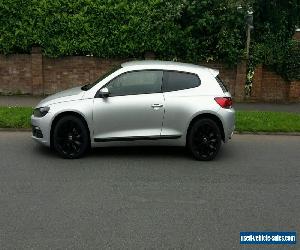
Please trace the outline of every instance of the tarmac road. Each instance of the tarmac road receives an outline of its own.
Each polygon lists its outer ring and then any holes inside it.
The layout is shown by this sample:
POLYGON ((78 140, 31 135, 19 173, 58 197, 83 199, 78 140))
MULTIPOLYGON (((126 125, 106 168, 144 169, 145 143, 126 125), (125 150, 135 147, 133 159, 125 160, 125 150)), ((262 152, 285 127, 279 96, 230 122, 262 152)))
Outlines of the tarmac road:
POLYGON ((300 136, 234 135, 233 140, 223 147, 217 159, 211 162, 198 162, 193 160, 181 148, 143 148, 110 148, 94 150, 84 158, 77 160, 67 160, 61 159, 44 147, 33 142, 28 132, 0 132, 0 249, 149 249, 240 249, 239 238, 240 231, 296 231, 299 238, 300 223, 300 136))

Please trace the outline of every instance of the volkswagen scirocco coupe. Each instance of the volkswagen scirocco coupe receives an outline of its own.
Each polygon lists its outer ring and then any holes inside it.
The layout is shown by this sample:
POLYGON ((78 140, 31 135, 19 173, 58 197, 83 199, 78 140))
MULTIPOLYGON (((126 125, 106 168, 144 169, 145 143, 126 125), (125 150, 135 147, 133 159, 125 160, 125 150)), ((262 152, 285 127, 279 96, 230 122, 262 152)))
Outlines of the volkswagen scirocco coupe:
POLYGON ((215 158, 223 142, 227 142, 231 137, 235 127, 235 112, 232 106, 232 100, 231 96, 216 70, 196 65, 174 62, 156 61, 135 61, 123 64, 112 72, 103 76, 97 80, 82 87, 78 87, 63 91, 48 97, 41 101, 35 108, 31 118, 33 138, 37 141, 52 148, 61 156, 65 158, 78 158, 84 155, 90 147, 97 147, 135 145, 158 145, 187 147, 193 157, 198 160, 211 160, 215 158))

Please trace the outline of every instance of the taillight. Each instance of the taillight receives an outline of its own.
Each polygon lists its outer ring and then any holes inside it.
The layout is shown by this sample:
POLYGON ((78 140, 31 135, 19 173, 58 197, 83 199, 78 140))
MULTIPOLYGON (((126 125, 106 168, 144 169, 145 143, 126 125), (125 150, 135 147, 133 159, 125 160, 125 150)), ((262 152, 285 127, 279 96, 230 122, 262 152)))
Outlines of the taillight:
POLYGON ((217 97, 213 99, 222 107, 223 108, 224 108, 228 109, 232 107, 233 103, 232 98, 230 97, 217 97))

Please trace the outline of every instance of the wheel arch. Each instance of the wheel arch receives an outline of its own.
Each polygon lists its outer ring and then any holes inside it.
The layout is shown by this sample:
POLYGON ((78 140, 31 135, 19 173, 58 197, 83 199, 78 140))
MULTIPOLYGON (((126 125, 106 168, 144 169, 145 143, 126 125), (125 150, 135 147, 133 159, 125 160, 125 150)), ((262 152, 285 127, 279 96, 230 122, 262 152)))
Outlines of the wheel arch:
MULTIPOLYGON (((77 112, 73 111, 64 111, 56 115, 52 121, 50 129, 50 147, 53 148, 53 134, 55 126, 59 120, 63 117, 68 115, 77 117, 78 118, 82 121, 88 131, 89 136, 90 134, 90 129, 86 120, 84 116, 81 114, 77 112)), ((90 135, 89 137, 89 142, 90 140, 90 135)))
POLYGON ((221 137, 224 142, 225 140, 225 134, 223 124, 221 120, 216 114, 208 113, 203 113, 196 115, 190 122, 187 130, 186 137, 186 142, 191 128, 194 123, 200 119, 204 119, 205 118, 213 120, 217 125, 220 130, 221 134, 221 137))

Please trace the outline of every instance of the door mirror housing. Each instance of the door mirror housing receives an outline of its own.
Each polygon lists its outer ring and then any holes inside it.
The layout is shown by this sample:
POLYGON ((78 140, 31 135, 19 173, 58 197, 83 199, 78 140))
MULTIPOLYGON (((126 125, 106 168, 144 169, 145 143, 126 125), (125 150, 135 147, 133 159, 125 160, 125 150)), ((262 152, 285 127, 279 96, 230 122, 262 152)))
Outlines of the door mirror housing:
POLYGON ((109 97, 110 94, 108 88, 104 87, 105 88, 100 89, 98 93, 98 97, 102 98, 106 98, 109 97))

